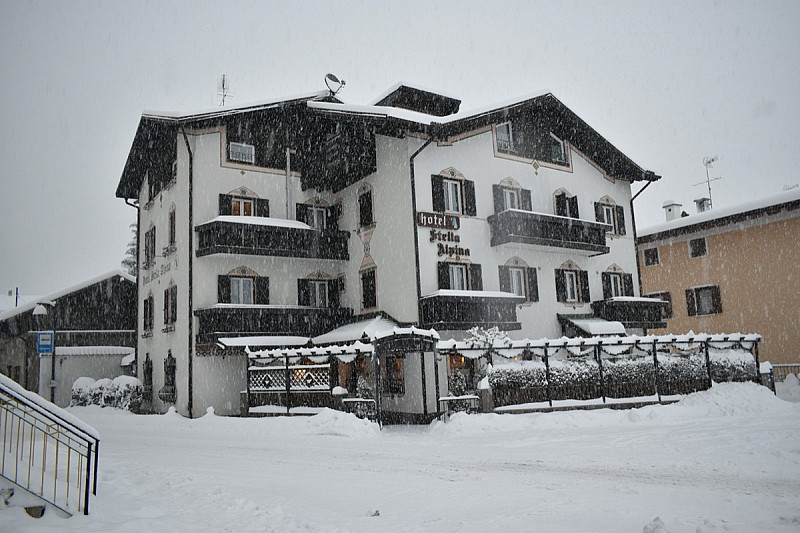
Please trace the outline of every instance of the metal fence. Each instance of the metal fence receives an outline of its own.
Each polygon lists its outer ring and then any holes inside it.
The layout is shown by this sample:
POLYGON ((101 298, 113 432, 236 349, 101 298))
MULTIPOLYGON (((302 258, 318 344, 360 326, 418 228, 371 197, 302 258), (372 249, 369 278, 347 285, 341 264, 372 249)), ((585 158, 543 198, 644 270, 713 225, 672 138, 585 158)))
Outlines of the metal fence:
POLYGON ((2 457, 0 461, 0 475, 40 497, 50 504, 71 515, 77 511, 88 515, 90 493, 96 494, 99 439, 57 413, 47 409, 46 404, 36 403, 0 380, 0 437, 2 441, 2 457))
POLYGON ((739 336, 702 336, 694 337, 685 336, 670 339, 666 337, 616 340, 608 340, 600 338, 545 341, 542 345, 525 350, 523 359, 538 361, 540 365, 507 369, 495 364, 490 380, 495 407, 545 402, 552 406, 554 401, 600 399, 605 404, 610 399, 631 399, 652 397, 659 401, 665 396, 686 394, 710 388, 714 381, 761 381, 758 372, 758 338, 746 339, 739 336), (727 366, 718 355, 719 351, 732 349, 750 355, 752 359, 727 366))

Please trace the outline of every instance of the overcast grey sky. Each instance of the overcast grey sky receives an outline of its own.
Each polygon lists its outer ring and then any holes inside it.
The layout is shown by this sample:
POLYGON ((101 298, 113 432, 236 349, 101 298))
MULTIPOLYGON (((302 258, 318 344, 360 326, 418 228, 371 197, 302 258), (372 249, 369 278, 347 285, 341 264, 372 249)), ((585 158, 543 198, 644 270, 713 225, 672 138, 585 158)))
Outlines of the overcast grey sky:
POLYGON ((461 97, 464 111, 547 89, 634 161, 664 177, 635 200, 639 228, 662 221, 661 202, 670 197, 692 212, 694 199, 705 193, 703 157, 720 155, 711 173, 714 205, 720 207, 780 192, 800 179, 800 2, 698 1, 684 2, 470 2, 321 2, 162 1, 146 2, 28 2, 0 0, 0 292, 18 286, 22 294, 47 294, 120 266, 136 212, 113 196, 142 111, 192 111, 218 106, 217 79, 225 72, 232 86, 233 105, 324 89, 323 76, 330 71, 348 82, 340 97, 350 103, 366 103, 399 80, 461 97))

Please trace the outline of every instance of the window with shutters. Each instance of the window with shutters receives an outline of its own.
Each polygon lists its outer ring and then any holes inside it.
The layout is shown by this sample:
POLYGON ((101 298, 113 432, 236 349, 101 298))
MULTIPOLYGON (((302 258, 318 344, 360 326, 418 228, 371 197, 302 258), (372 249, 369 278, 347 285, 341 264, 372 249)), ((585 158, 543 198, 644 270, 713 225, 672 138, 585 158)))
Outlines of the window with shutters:
POLYGON ((359 227, 364 228, 375 224, 373 206, 373 197, 371 189, 366 189, 358 195, 359 213, 359 227))
POLYGON ((588 278, 588 272, 584 270, 579 270, 573 263, 566 268, 556 269, 555 274, 557 301, 571 304, 582 303, 587 303, 591 301, 588 278))
POLYGON ((567 192, 562 190, 555 195, 555 215, 578 219, 579 217, 578 201, 576 196, 572 195, 567 192))
POLYGON ((716 314, 722 313, 721 295, 719 286, 715 285, 697 287, 686 290, 687 310, 689 316, 698 316, 716 314))
POLYGON ((144 261, 141 267, 145 270, 149 269, 155 264, 156 248, 156 229, 153 225, 145 234, 144 245, 144 261))
POLYGON ((248 190, 243 187, 236 190, 236 194, 219 194, 219 215, 224 216, 246 216, 269 217, 269 204, 267 199, 257 198, 248 190), (244 195, 250 193, 252 194, 247 196, 244 195))
POLYGON ((432 206, 434 211, 439 212, 456 213, 471 216, 476 216, 477 212, 476 208, 475 189, 474 182, 466 179, 460 179, 460 174, 455 171, 451 170, 449 176, 436 175, 432 175, 432 206))
POLYGON ((707 255, 707 247, 706 240, 705 237, 693 239, 689 241, 689 249, 690 257, 693 258, 705 256, 707 255))
POLYGON ((499 271, 500 290, 504 292, 508 292, 524 298, 526 302, 536 302, 539 300, 538 291, 537 269, 529 267, 517 258, 513 260, 507 265, 502 265, 498 267, 499 271))
POLYGON ((174 331, 177 314, 177 285, 172 285, 164 290, 164 307, 163 311, 164 315, 164 322, 165 328, 161 331, 165 332, 174 331))
POLYGON ((624 212, 624 207, 617 205, 608 197, 604 197, 601 201, 594 204, 596 221, 606 224, 611 225, 610 233, 621 235, 626 235, 624 212))
POLYGON ((630 296, 634 296, 633 278, 632 274, 628 274, 621 271, 619 267, 613 265, 607 272, 603 272, 601 276, 603 289, 603 295, 604 299, 608 299, 616 297, 630 296))
POLYGON ((362 310, 367 310, 377 308, 376 276, 376 268, 371 268, 366 270, 361 271, 360 275, 361 289, 361 306, 362 310))
POLYGON ((152 336, 152 332, 154 325, 154 301, 151 293, 143 302, 143 337, 148 337, 152 336))
POLYGON ((657 248, 651 248, 643 250, 644 260, 645 266, 652 266, 660 264, 659 249, 657 248))
POLYGON ((221 303, 243 305, 265 305, 269 304, 269 278, 265 276, 260 276, 254 271, 246 267, 242 266, 233 270, 228 274, 218 276, 218 296, 217 301, 221 303))
POLYGON ((480 264, 468 263, 459 263, 447 261, 438 263, 438 289, 463 290, 469 290, 478 291, 483 290, 482 279, 482 268, 480 264))
POLYGON ((232 161, 254 164, 255 160, 255 147, 249 144, 230 142, 229 145, 229 160, 232 161))
POLYGON ((661 300, 668 304, 662 308, 662 319, 669 319, 673 317, 672 298, 671 293, 666 291, 650 293, 643 296, 650 298, 661 300))
POLYGON ((499 185, 493 185, 493 194, 495 213, 499 213, 506 210, 513 209, 528 211, 532 211, 531 196, 531 191, 520 187, 510 179, 506 179, 499 185), (514 185, 507 185, 508 181, 514 183, 514 185))

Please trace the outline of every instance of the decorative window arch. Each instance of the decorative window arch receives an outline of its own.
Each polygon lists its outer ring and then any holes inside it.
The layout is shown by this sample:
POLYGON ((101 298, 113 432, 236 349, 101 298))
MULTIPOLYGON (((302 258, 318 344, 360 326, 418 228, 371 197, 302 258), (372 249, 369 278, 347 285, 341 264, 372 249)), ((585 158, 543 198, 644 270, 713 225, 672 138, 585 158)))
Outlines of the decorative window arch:
POLYGON ((585 303, 589 303, 591 300, 588 277, 588 272, 581 269, 573 260, 568 260, 555 270, 555 280, 557 301, 573 305, 585 303))
POLYGON ((623 269, 616 264, 611 264, 601 275, 603 292, 603 296, 605 300, 617 297, 634 296, 633 278, 631 273, 625 273, 623 269))
POLYGON ((242 264, 223 275, 218 275, 218 302, 242 305, 269 305, 269 277, 260 275, 254 270, 242 264))
POLYGON ((525 298, 526 303, 536 302, 539 301, 538 288, 538 281, 537 268, 528 266, 526 262, 517 256, 510 258, 504 265, 498 266, 500 287, 500 291, 509 292, 525 298))
POLYGON ((604 195, 599 201, 594 203, 594 208, 596 221, 610 225, 612 228, 609 232, 619 235, 626 235, 624 208, 616 203, 609 195, 604 195))
POLYGON ((510 209, 518 209, 528 211, 532 211, 531 195, 531 191, 523 188, 514 178, 507 177, 498 184, 493 186, 493 195, 495 214, 510 209))
POLYGON ((560 188, 554 192, 554 211, 556 215, 566 217, 578 219, 580 218, 579 214, 578 201, 577 196, 572 194, 564 188, 560 188))
POLYGON ((473 181, 467 180, 463 174, 453 167, 449 167, 431 176, 432 196, 432 203, 433 211, 476 216, 476 206, 475 185, 473 181))
POLYGON ((219 194, 219 215, 224 216, 248 216, 269 217, 269 203, 267 199, 261 198, 253 191, 245 186, 239 186, 225 194, 219 194))
POLYGON ((325 308, 340 308, 340 296, 343 286, 340 278, 334 277, 322 270, 318 270, 309 274, 304 278, 297 279, 298 287, 298 305, 325 308))

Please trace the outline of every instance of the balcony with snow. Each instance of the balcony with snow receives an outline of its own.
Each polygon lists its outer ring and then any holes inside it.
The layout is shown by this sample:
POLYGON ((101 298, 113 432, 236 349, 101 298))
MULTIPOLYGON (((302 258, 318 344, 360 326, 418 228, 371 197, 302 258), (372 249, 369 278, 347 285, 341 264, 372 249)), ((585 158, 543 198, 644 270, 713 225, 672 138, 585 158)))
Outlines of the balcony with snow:
POLYGON ((524 297, 505 292, 495 291, 441 289, 420 298, 420 316, 421 328, 441 330, 465 330, 477 326, 486 328, 497 327, 505 331, 521 330, 521 323, 517 321, 516 306, 524 301, 524 297))
POLYGON ((299 336, 312 337, 329 331, 348 321, 352 315, 352 310, 348 308, 287 305, 252 305, 219 303, 210 307, 196 310, 195 315, 199 320, 197 339, 198 344, 212 343, 221 337, 264 336, 299 336))
POLYGON ((215 254, 236 254, 342 260, 349 260, 347 243, 350 233, 331 228, 325 229, 316 229, 302 222, 268 217, 236 216, 222 215, 194 228, 198 235, 198 247, 196 255, 200 257, 215 254))
POLYGON ((591 255, 608 253, 610 249, 606 242, 606 232, 612 228, 606 224, 563 216, 532 212, 515 209, 509 209, 487 217, 491 230, 491 247, 509 243, 517 243, 569 249, 591 255))
POLYGON ((607 321, 620 323, 627 329, 641 328, 646 329, 667 327, 664 318, 664 310, 669 303, 661 299, 627 296, 618 296, 603 300, 592 302, 591 306, 595 316, 607 321))

